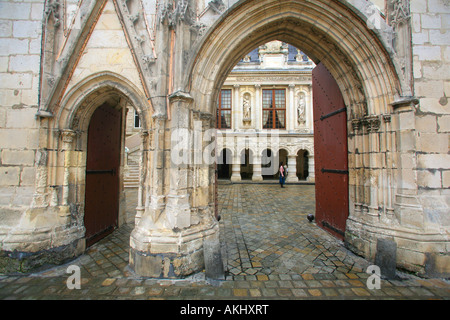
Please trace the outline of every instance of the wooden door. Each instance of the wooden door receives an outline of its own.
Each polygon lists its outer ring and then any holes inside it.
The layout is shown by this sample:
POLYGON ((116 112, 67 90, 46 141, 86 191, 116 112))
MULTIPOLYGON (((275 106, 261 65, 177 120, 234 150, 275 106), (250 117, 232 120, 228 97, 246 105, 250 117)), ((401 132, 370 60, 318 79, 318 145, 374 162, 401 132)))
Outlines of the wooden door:
POLYGON ((121 134, 122 112, 105 104, 97 108, 91 119, 88 132, 86 175, 85 202, 85 213, 84 222, 86 230, 86 242, 87 246, 91 245, 110 233, 117 227, 119 203, 119 177, 121 134))
POLYGON ((313 71, 313 86, 314 141, 315 159, 316 195, 316 221, 319 226, 325 229, 340 239, 344 238, 346 223, 348 216, 348 174, 347 125, 346 108, 339 88, 335 80, 323 64, 319 63, 313 71))

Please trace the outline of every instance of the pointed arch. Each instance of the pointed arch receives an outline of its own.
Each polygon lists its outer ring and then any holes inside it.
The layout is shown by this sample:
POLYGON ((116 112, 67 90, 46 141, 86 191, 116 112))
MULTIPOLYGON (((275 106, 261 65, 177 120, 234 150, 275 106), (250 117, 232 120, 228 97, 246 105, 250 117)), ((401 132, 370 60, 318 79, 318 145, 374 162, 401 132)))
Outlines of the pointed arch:
POLYGON ((76 130, 80 125, 80 121, 88 122, 90 117, 88 115, 92 113, 97 106, 109 99, 122 99, 134 107, 138 113, 141 120, 143 130, 148 130, 150 126, 150 109, 147 101, 144 96, 130 81, 118 74, 110 72, 102 72, 91 75, 77 84, 67 93, 62 101, 61 106, 58 110, 55 110, 56 124, 57 128, 62 128, 76 130))
POLYGON ((361 118, 367 115, 389 113, 390 104, 398 96, 402 96, 402 87, 393 62, 390 56, 390 49, 384 39, 367 25, 360 13, 344 1, 301 1, 247 0, 236 3, 225 16, 214 25, 204 39, 190 65, 190 69, 185 80, 186 89, 197 102, 200 108, 205 108, 212 113, 217 95, 229 72, 242 57, 242 52, 249 52, 257 46, 271 40, 281 40, 301 49, 317 63, 321 62, 325 64, 338 83, 350 112, 351 118, 361 118))

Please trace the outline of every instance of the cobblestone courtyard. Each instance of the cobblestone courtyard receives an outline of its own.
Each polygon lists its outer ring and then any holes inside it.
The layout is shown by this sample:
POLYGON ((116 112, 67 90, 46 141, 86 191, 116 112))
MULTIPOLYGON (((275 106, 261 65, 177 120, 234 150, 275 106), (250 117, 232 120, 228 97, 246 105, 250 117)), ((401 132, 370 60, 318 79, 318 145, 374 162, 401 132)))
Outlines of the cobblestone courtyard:
POLYGON ((226 275, 226 281, 207 281, 202 272, 187 279, 173 280, 139 278, 128 267, 129 236, 134 226, 124 225, 109 236, 87 250, 86 254, 65 265, 31 275, 0 276, 0 299, 174 299, 178 300, 213 299, 260 299, 269 300, 292 299, 450 299, 450 283, 444 279, 423 279, 403 274, 396 280, 381 280, 381 289, 369 289, 366 284, 369 276, 365 271, 370 263, 347 250, 342 243, 306 219, 307 213, 314 213, 314 185, 288 185, 282 189, 276 183, 250 184, 233 184, 221 182, 219 186, 219 206, 223 256, 226 275), (81 288, 72 290, 67 287, 67 281, 71 273, 66 273, 69 265, 78 265, 81 271, 81 288))
POLYGON ((325 274, 359 272, 366 270, 368 263, 363 259, 359 258, 344 248, 342 243, 331 236, 326 232, 307 220, 307 214, 315 214, 315 200, 314 185, 290 185, 282 189, 277 184, 225 184, 220 186, 219 206, 220 213, 223 218, 222 227, 224 240, 226 263, 229 274, 233 276, 266 275, 274 274, 281 275, 316 274, 325 274))

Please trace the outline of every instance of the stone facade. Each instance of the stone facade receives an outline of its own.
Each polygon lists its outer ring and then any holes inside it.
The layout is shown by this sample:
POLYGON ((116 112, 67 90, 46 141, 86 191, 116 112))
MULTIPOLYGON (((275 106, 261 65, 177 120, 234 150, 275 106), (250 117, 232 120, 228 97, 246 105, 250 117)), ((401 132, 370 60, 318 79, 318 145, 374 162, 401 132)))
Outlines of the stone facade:
MULTIPOLYGON (((215 164, 193 161, 212 141, 198 141, 193 133, 184 141, 187 161, 177 163, 173 158, 181 142, 173 137, 182 132, 206 133, 215 128, 217 100, 228 75, 244 54, 272 40, 279 40, 299 48, 316 63, 322 62, 338 82, 348 111, 349 211, 345 241, 352 250, 372 260, 377 252, 377 239, 382 238, 396 243, 397 266, 425 275, 449 275, 449 190, 450 186, 449 149, 449 33, 448 19, 450 8, 446 0, 392 0, 362 1, 358 0, 306 1, 242 0, 238 1, 204 0, 104 0, 100 1, 28 0, 0 2, 0 242, 1 246, 0 267, 3 272, 28 271, 43 265, 63 262, 85 251, 84 203, 87 140, 90 117, 98 106, 106 102, 122 109, 132 105, 141 119, 141 149, 137 222, 131 237, 130 265, 139 275, 155 277, 182 277, 205 268, 208 276, 220 278, 218 225, 215 215, 215 164)), ((123 223, 129 220, 122 204, 118 221, 123 223)), ((119 177, 123 183, 125 151, 123 151, 119 177)), ((117 198, 124 199, 123 187, 117 198)))
MULTIPOLYGON (((242 60, 232 71, 224 83, 222 90, 228 90, 230 95, 231 115, 228 129, 219 128, 217 151, 219 155, 226 150, 227 154, 219 162, 219 168, 222 164, 231 166, 226 171, 232 181, 241 181, 241 179, 250 179, 254 181, 262 181, 264 176, 268 177, 277 175, 280 161, 289 167, 288 182, 296 182, 300 179, 314 182, 314 144, 313 131, 311 75, 314 64, 308 57, 299 50, 277 40, 264 45, 253 51, 242 60), (269 128, 271 119, 267 119, 268 115, 263 113, 263 93, 268 90, 271 97, 273 90, 278 90, 282 97, 282 103, 285 109, 280 114, 281 118, 280 129, 275 125, 269 128)), ((219 178, 228 178, 223 173, 219 178)))

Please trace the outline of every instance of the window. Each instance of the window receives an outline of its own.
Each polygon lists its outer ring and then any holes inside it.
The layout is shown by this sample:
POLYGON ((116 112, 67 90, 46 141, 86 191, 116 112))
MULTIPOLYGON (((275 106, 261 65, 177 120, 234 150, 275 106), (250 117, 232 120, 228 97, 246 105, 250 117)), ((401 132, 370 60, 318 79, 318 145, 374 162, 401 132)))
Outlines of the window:
POLYGON ((286 96, 285 89, 264 89, 263 92, 262 104, 263 112, 263 129, 285 129, 286 111, 286 96))
POLYGON ((134 111, 134 128, 141 128, 141 124, 138 112, 135 109, 134 111))
POLYGON ((222 129, 230 129, 231 127, 231 113, 232 109, 231 96, 231 89, 223 89, 220 94, 219 99, 217 111, 217 122, 216 124, 217 128, 222 129))

